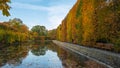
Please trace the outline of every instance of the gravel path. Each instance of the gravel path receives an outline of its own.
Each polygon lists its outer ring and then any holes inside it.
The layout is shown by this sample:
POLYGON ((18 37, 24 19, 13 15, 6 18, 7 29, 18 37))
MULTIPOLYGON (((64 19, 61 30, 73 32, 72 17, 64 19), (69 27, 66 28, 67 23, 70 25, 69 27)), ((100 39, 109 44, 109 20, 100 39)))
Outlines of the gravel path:
POLYGON ((58 45, 68 49, 74 52, 84 56, 93 60, 95 60, 95 61, 108 66, 110 68, 120 68, 120 54, 115 53, 103 50, 92 48, 82 46, 74 44, 63 42, 58 41, 54 40, 53 39, 53 43, 57 44, 58 45))

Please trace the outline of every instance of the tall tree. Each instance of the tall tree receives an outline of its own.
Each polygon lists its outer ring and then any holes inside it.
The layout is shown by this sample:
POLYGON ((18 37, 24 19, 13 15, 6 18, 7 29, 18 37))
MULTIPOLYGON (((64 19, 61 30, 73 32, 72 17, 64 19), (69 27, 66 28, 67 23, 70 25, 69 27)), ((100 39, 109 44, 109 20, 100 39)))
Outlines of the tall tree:
MULTIPOLYGON (((17 29, 17 30, 21 30, 22 26, 24 25, 21 19, 17 18, 13 18, 15 19, 11 19, 9 20, 10 26, 11 26, 17 29)), ((26 28, 27 28, 27 27, 26 26, 26 28)))
POLYGON ((39 36, 46 36, 47 34, 47 28, 46 30, 45 26, 35 25, 37 26, 32 26, 34 27, 30 30, 33 32, 37 32, 39 36))

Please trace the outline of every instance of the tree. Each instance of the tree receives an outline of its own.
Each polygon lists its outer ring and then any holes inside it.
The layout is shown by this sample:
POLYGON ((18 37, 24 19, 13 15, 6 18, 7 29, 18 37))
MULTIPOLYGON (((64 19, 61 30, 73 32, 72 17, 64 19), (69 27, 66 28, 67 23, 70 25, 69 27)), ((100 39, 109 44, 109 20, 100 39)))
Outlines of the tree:
POLYGON ((9 22, 11 27, 15 28, 21 32, 25 33, 29 31, 27 26, 24 24, 22 20, 18 18, 13 18, 15 19, 10 19, 9 22))
POLYGON ((10 0, 0 0, 0 10, 1 10, 3 15, 6 16, 10 16, 9 9, 10 11, 10 6, 7 4, 10 3, 10 0))
POLYGON ((120 0, 77 0, 76 4, 73 7, 69 12, 65 18, 62 22, 62 24, 60 24, 56 30, 56 32, 57 36, 56 36, 58 40, 62 41, 71 42, 83 45, 90 46, 98 46, 95 44, 100 43, 110 43, 114 44, 115 50, 120 51, 120 20, 120 0))
MULTIPOLYGON (((21 19, 17 18, 13 18, 15 19, 10 19, 9 22, 11 27, 16 28, 18 30, 23 30, 21 29, 23 25, 24 27, 24 25, 21 19)), ((26 26, 26 28, 27 28, 27 27, 26 26)))
POLYGON ((48 33, 48 37, 50 37, 50 39, 56 39, 56 29, 52 29, 54 30, 49 30, 48 33))
POLYGON ((46 30, 45 26, 35 25, 37 26, 33 26, 31 30, 33 32, 37 32, 39 36, 46 36, 47 34, 47 28, 46 30))
POLYGON ((15 18, 13 19, 12 19, 8 22, 6 22, 0 23, 0 42, 3 43, 9 43, 20 42, 24 42, 28 40, 29 38, 28 39, 29 35, 28 34, 29 32, 28 28, 25 24, 24 25, 20 19, 15 18))
POLYGON ((22 20, 18 18, 13 18, 15 19, 10 19, 9 22, 13 25, 22 25, 23 24, 22 20))

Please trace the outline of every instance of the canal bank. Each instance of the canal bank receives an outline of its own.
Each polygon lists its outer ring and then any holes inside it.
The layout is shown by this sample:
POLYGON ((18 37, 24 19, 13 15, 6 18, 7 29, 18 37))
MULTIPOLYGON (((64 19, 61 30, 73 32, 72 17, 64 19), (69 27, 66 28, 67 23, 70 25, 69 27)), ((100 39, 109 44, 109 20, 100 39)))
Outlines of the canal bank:
POLYGON ((55 43, 55 44, 65 48, 72 51, 76 53, 84 56, 93 60, 95 60, 95 61, 108 66, 110 68, 119 68, 120 66, 120 54, 113 53, 108 51, 98 49, 92 48, 81 46, 74 44, 63 42, 58 41, 54 40, 53 39, 53 43, 55 43))

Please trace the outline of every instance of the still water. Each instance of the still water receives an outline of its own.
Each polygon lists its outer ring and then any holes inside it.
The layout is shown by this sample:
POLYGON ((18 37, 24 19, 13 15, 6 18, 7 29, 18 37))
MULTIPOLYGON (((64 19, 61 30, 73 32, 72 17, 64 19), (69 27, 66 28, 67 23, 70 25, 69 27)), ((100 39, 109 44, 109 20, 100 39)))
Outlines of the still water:
MULTIPOLYGON (((19 45, 12 45, 5 47, 0 48, 0 68, 106 68, 105 66, 98 63, 87 58, 83 56, 76 55, 76 54, 70 51, 60 47, 56 45, 51 42, 45 42, 41 43, 30 43, 32 44, 28 43, 19 45)), ((1 44, 0 46, 2 46, 1 44)))

